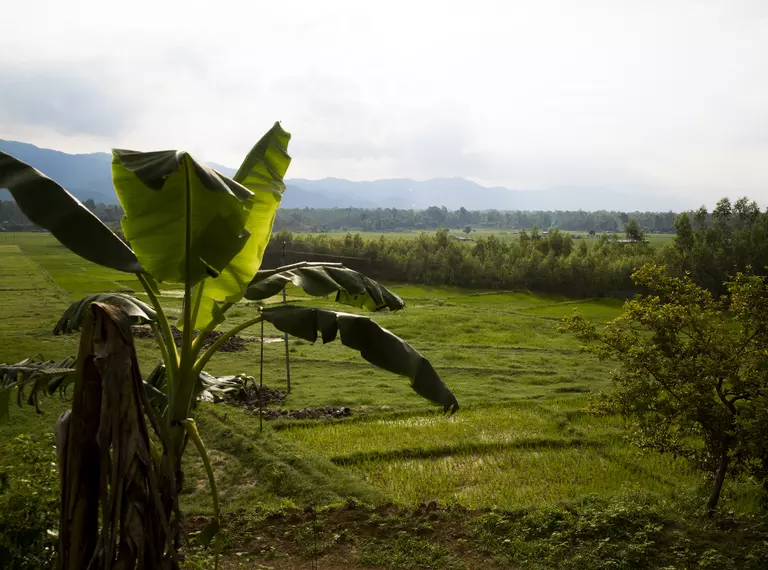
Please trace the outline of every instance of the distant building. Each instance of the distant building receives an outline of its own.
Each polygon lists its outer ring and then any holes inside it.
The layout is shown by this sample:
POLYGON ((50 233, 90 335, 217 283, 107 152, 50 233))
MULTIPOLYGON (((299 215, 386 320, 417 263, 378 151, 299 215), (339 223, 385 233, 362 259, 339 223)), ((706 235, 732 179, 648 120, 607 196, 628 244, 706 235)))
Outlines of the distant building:
POLYGON ((582 235, 580 234, 572 234, 571 237, 573 239, 582 239, 582 235))
POLYGON ((470 242, 474 241, 473 239, 468 237, 454 234, 451 234, 450 237, 455 240, 457 241, 470 242))

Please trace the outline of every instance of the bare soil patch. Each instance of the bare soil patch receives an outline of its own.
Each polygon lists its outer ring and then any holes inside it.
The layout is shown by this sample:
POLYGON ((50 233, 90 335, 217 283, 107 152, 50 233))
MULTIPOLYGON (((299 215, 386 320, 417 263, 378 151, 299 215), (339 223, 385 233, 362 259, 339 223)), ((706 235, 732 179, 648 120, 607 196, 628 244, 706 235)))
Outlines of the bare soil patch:
MULTIPOLYGON (((260 338, 252 337, 245 337, 237 335, 233 335, 222 344, 219 349, 222 352, 240 352, 244 351, 249 343, 254 342, 260 342, 260 338)), ((135 338, 154 338, 154 334, 149 325, 138 325, 133 327, 133 334, 135 338)), ((208 348, 223 336, 223 333, 219 331, 212 331, 206 338, 202 348, 208 348)), ((171 331, 176 345, 180 347, 182 340, 182 331, 171 324, 171 331)), ((280 342, 284 339, 278 338, 265 338, 264 343, 280 342)))

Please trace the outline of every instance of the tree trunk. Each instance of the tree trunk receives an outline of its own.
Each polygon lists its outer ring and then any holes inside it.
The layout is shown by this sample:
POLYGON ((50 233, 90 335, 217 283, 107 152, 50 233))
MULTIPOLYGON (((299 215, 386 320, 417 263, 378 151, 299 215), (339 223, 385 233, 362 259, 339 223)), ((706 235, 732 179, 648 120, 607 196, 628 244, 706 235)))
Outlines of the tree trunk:
POLYGON ((720 461, 714 484, 707 504, 708 514, 711 518, 714 515, 719 499, 729 464, 730 460, 727 446, 726 445, 721 454, 720 461))

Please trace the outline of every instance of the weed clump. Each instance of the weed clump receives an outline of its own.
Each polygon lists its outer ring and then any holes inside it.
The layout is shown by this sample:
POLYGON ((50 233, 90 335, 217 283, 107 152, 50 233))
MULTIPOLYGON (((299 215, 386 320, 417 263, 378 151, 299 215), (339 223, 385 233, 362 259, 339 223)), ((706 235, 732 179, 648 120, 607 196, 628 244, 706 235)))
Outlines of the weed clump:
POLYGON ((722 532, 724 528, 739 523, 721 517, 716 520, 707 519, 694 512, 673 514, 651 497, 640 494, 624 494, 610 500, 592 497, 575 506, 551 506, 525 511, 492 511, 479 517, 474 523, 472 535, 481 549, 499 563, 536 568, 579 569, 611 569, 692 568, 756 570, 764 568, 768 555, 765 526, 753 521, 738 532, 722 532))

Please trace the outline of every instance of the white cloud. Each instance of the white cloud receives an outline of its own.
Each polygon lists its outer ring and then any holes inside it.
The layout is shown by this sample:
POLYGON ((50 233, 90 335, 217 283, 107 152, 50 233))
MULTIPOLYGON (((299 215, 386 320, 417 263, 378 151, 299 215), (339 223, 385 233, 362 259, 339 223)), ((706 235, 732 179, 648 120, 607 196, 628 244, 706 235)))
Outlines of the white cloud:
POLYGON ((746 193, 768 202, 768 4, 759 0, 617 2, 613 0, 426 2, 229 2, 154 2, 123 4, 69 1, 14 3, 4 9, 5 30, 0 42, 4 67, 27 70, 26 92, 4 83, 0 98, 0 136, 74 152, 104 150, 112 146, 141 148, 182 147, 210 160, 234 165, 275 119, 293 133, 291 176, 313 178, 330 176, 354 178, 460 176, 521 189, 569 185, 643 188, 678 193, 712 202, 721 195, 746 193), (64 79, 81 87, 62 99, 74 112, 55 114, 55 82, 64 79))

